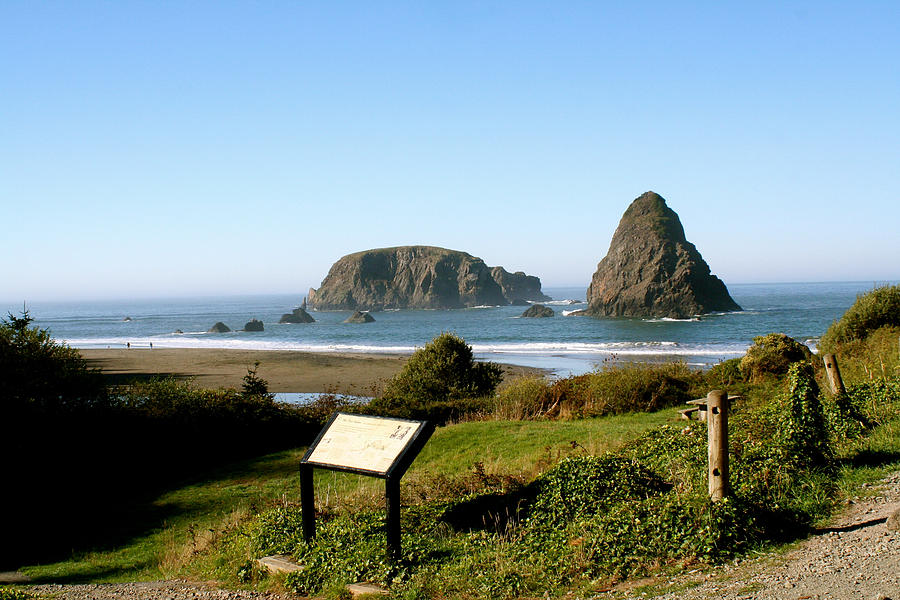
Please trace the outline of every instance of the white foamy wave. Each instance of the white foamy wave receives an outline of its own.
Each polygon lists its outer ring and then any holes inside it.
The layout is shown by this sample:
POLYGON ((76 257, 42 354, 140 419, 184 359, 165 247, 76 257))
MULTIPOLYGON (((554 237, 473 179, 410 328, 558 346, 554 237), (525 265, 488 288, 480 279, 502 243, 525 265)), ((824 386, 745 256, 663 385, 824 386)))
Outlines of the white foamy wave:
POLYGON ((561 311, 562 316, 569 316, 574 314, 578 312, 583 309, 576 309, 572 310, 565 310, 561 311))
POLYGON ((702 319, 696 316, 694 317, 682 319, 665 317, 657 318, 644 319, 644 321, 649 323, 662 322, 698 322, 702 319))
POLYGON ((215 337, 211 336, 197 337, 184 337, 179 335, 175 337, 158 338, 154 337, 144 338, 131 337, 127 338, 113 337, 107 338, 73 339, 57 340, 76 348, 88 349, 105 348, 123 348, 129 345, 133 348, 146 348, 153 344, 153 348, 198 349, 268 350, 282 350, 320 353, 409 354, 416 350, 416 346, 396 345, 341 344, 306 343, 295 341, 269 341, 215 337))
POLYGON ((583 304, 586 302, 583 300, 565 299, 567 300, 554 300, 543 302, 541 304, 550 305, 570 305, 583 304))
MULTIPOLYGON (((124 348, 129 344, 134 348, 148 348, 152 342, 154 349, 181 348, 254 350, 279 350, 321 353, 410 354, 419 347, 412 345, 394 345, 339 343, 334 344, 293 341, 256 340, 244 337, 170 335, 163 337, 113 337, 57 340, 76 348, 124 348)), ((634 356, 649 355, 696 356, 740 356, 746 352, 747 346, 743 344, 681 344, 673 341, 613 342, 508 342, 481 344, 472 344, 473 351, 481 355, 558 356, 602 357, 611 355, 634 356)))
POLYGON ((738 356, 745 353, 747 346, 735 344, 681 344, 669 341, 650 341, 646 342, 599 342, 595 343, 575 342, 513 343, 473 344, 473 351, 482 355, 493 354, 544 355, 592 355, 607 356, 612 354, 621 355, 723 356, 738 356))

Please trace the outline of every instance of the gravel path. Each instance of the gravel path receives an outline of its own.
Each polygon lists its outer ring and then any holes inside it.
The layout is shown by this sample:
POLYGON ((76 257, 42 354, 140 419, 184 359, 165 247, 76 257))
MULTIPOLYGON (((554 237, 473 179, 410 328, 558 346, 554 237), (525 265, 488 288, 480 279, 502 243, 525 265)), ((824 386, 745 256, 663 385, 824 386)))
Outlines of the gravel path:
POLYGON ((288 600, 296 597, 271 593, 263 593, 248 591, 237 591, 221 589, 184 581, 182 580, 116 584, 50 585, 30 586, 29 591, 37 595, 50 596, 55 600, 288 600))
POLYGON ((739 600, 814 600, 825 599, 900 600, 900 490, 900 471, 873 486, 874 495, 854 499, 829 528, 820 531, 786 554, 722 566, 705 576, 701 584, 693 588, 659 596, 657 600, 704 599, 739 600))

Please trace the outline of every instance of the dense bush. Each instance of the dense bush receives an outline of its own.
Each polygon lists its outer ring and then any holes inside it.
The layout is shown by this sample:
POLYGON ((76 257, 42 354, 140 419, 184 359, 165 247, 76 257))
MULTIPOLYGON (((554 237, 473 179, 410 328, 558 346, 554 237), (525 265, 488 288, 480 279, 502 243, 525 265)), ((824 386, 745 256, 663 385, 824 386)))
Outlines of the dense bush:
POLYGON ((713 389, 733 389, 737 386, 741 388, 746 380, 745 374, 741 372, 741 358, 733 358, 718 363, 712 367, 707 372, 705 377, 707 386, 713 389))
POLYGON ((671 487, 655 473, 635 461, 617 456, 602 456, 583 455, 564 459, 548 472, 538 477, 534 484, 538 493, 529 510, 528 524, 554 528, 564 526, 576 520, 594 516, 607 511, 611 505, 627 501, 644 499, 666 491, 671 487))
POLYGON ((820 340, 819 347, 823 352, 834 352, 838 344, 866 338, 873 331, 886 326, 900 327, 900 285, 878 287, 867 293, 858 296, 856 300, 840 319, 832 324, 820 340))
POLYGON ((20 318, 12 315, 0 322, 0 396, 3 400, 2 412, 17 409, 44 414, 78 410, 104 403, 107 397, 105 385, 99 372, 88 369, 77 350, 53 341, 48 330, 30 327, 33 320, 26 310, 20 318))
POLYGON ((381 397, 373 400, 367 410, 379 414, 406 418, 427 419, 443 422, 451 415, 470 411, 474 407, 455 409, 456 403, 493 395, 502 378, 502 369, 494 363, 479 363, 474 360, 471 347, 461 338, 449 333, 443 333, 421 348, 416 350, 398 374, 388 382, 381 397))
POLYGON ((783 333, 772 333, 766 335, 753 338, 753 343, 740 362, 740 370, 744 378, 755 380, 766 375, 784 375, 793 363, 809 359, 812 355, 809 348, 783 333))

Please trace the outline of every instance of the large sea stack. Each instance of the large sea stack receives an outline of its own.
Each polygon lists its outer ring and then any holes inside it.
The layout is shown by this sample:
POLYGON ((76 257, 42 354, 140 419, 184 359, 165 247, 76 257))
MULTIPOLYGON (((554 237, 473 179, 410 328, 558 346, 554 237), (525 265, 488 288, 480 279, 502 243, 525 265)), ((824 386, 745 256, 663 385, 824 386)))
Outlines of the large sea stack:
POLYGON ((667 206, 664 199, 654 192, 646 192, 632 202, 624 214, 613 236, 607 255, 600 262, 587 291, 588 308, 583 312, 592 316, 682 318, 713 312, 741 310, 729 294, 725 285, 720 279, 710 273, 710 269, 694 245, 686 240, 683 227, 677 214, 667 206))
POLYGON ((310 289, 307 299, 310 307, 319 310, 348 310, 375 311, 389 309, 451 309, 478 306, 508 305, 514 300, 544 301, 550 299, 542 293, 539 279, 520 272, 510 274, 501 267, 489 268, 483 260, 463 252, 428 246, 404 246, 391 248, 368 250, 344 256, 334 264, 318 289, 310 289))

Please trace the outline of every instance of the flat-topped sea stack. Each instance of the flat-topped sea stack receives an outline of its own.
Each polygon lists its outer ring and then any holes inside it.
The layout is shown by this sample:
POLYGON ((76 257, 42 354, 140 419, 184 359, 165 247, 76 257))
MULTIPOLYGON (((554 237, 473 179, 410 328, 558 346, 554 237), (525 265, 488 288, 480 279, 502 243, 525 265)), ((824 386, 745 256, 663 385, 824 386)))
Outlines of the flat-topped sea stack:
POLYGON ((526 318, 546 318, 555 316, 555 312, 550 308, 540 304, 535 304, 522 313, 521 317, 526 318))
POLYGON ((263 322, 254 318, 252 320, 245 324, 243 331, 248 332, 259 332, 264 331, 264 326, 263 322))
POLYGON ((304 301, 304 307, 294 308, 291 313, 287 313, 282 315, 279 321, 282 324, 286 323, 291 324, 313 323, 315 320, 304 308, 306 305, 304 301))
POLYGON ((724 283, 710 272, 710 268, 693 244, 686 240, 683 227, 677 214, 667 206, 664 199, 654 192, 646 192, 632 202, 624 214, 614 234, 607 254, 600 262, 587 291, 588 308, 582 313, 593 316, 618 317, 686 318, 707 313, 742 310, 731 297, 724 283))
POLYGON ((491 276, 500 286, 504 296, 511 305, 524 305, 531 301, 538 302, 552 299, 541 292, 541 280, 535 276, 530 276, 520 271, 509 273, 502 267, 492 267, 491 276))
POLYGON ((346 310, 375 311, 389 309, 453 309, 480 306, 508 305, 515 300, 543 301, 550 299, 542 293, 539 279, 521 272, 509 273, 501 267, 488 267, 483 260, 464 252, 429 246, 404 246, 391 248, 367 250, 344 256, 334 264, 318 289, 310 289, 307 299, 309 306, 317 310, 346 310))

